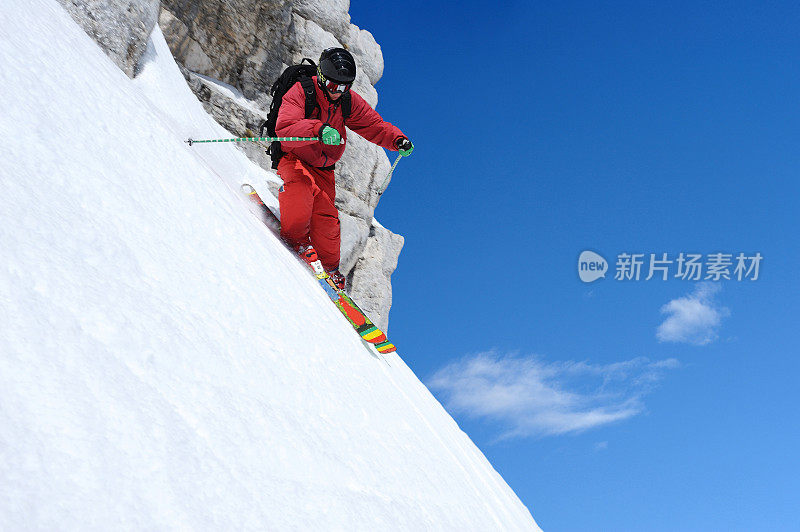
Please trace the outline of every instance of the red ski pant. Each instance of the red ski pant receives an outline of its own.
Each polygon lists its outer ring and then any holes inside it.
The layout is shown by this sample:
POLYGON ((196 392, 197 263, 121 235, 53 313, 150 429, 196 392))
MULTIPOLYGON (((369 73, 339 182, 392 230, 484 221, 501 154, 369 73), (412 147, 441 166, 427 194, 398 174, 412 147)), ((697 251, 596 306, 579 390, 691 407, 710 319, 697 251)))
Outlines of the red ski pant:
POLYGON ((281 158, 277 170, 284 183, 279 195, 281 222, 281 236, 294 249, 309 242, 313 245, 325 269, 329 271, 338 268, 340 259, 340 224, 337 210, 334 204, 335 198, 335 184, 334 171, 320 169, 306 164, 291 154, 287 154, 281 158))

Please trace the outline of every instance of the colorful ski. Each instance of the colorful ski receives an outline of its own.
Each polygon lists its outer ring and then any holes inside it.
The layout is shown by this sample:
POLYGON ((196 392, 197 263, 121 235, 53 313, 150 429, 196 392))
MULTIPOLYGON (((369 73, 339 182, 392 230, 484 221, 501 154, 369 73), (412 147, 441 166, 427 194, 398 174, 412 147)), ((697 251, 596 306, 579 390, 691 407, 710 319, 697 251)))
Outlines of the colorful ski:
MULTIPOLYGON (((396 347, 388 340, 383 332, 378 329, 352 299, 343 291, 337 289, 330 278, 320 265, 316 267, 311 266, 312 273, 319 281, 323 289, 332 301, 347 319, 359 335, 366 341, 372 344, 377 351, 384 354, 396 351, 396 347)), ((242 184, 242 190, 259 208, 262 215, 262 220, 280 239, 280 222, 277 217, 268 206, 264 204, 254 187, 248 184, 242 184)))

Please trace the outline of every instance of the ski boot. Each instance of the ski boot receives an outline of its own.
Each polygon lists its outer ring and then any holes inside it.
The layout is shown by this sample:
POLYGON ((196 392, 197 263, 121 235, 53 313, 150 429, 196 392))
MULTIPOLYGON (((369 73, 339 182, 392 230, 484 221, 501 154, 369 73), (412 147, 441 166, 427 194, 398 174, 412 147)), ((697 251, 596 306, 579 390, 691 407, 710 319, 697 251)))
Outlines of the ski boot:
POLYGON ((339 291, 345 291, 346 280, 345 278, 338 269, 327 272, 332 285, 339 291))
POLYGON ((314 262, 318 261, 318 256, 316 251, 312 245, 308 244, 301 244, 296 250, 300 258, 308 264, 312 266, 314 262))
POLYGON ((323 279, 326 275, 325 271, 319 259, 316 251, 311 244, 302 244, 296 248, 299 258, 304 261, 318 279, 323 279))

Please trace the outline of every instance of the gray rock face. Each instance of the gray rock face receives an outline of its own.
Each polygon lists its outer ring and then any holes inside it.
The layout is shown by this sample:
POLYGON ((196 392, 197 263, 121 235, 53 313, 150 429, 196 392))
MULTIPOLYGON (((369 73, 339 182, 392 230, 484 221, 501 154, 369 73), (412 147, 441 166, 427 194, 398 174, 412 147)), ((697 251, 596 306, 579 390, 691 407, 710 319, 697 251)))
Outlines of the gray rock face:
POLYGON ((232 87, 226 88, 234 94, 234 99, 220 90, 220 85, 209 79, 185 69, 181 69, 187 82, 199 99, 208 113, 218 122, 230 131, 238 131, 245 132, 249 130, 256 133, 260 125, 266 118, 267 113, 257 108, 236 102, 235 97, 241 94, 232 87))
POLYGON ((341 228, 341 246, 340 271, 346 275, 351 272, 356 262, 363 252, 367 244, 370 231, 370 225, 362 218, 351 215, 345 212, 340 212, 339 216, 341 228))
POLYGON ((187 69, 194 72, 209 72, 213 70, 213 64, 211 59, 207 56, 198 42, 189 36, 189 28, 180 20, 173 15, 170 11, 162 9, 159 18, 159 24, 164 35, 170 35, 170 44, 173 55, 181 57, 181 65, 187 69))
POLYGON ((348 279, 351 284, 351 295, 379 328, 385 332, 388 328, 388 316, 392 301, 391 275, 396 269, 400 252, 404 243, 404 238, 382 227, 373 225, 365 248, 362 254, 358 259, 348 279))
POLYGON ((379 81, 382 76, 384 67, 383 57, 379 46, 370 32, 360 29, 356 26, 351 24, 349 28, 343 44, 345 44, 354 56, 360 58, 359 64, 360 70, 366 77, 369 83, 373 85, 379 81))
POLYGON ((334 35, 342 35, 348 32, 350 24, 349 7, 349 0, 295 0, 292 4, 292 9, 300 16, 307 20, 313 20, 318 24, 326 31, 334 35))
POLYGON ((237 88, 249 99, 258 102, 263 108, 268 102, 267 93, 272 82, 291 60, 293 52, 297 47, 291 3, 283 0, 212 0, 199 2, 195 0, 165 0, 162 5, 163 11, 159 23, 173 54, 177 61, 192 71, 221 81, 237 88))
POLYGON ((131 78, 135 76, 138 63, 146 49, 148 38, 158 19, 160 7, 160 0, 59 0, 60 3, 89 36, 93 38, 112 60, 131 78))
MULTIPOLYGON (((373 108, 379 98, 373 84, 380 79, 384 66, 381 50, 370 33, 350 23, 348 0, 163 0, 159 23, 174 56, 183 69, 187 81, 210 114, 234 135, 241 136, 258 133, 258 127, 267 114, 271 100, 268 89, 287 65, 298 63, 304 56, 316 60, 323 48, 341 45, 349 49, 357 61, 358 74, 353 87, 373 108)), ((379 198, 377 191, 389 171, 390 164, 383 150, 350 131, 344 157, 336 164, 337 200, 342 230, 342 256, 340 268, 350 279, 359 303, 370 301, 364 308, 376 321, 368 307, 386 323, 391 300, 390 274, 395 269, 403 238, 383 228, 372 228, 373 213, 379 198)), ((261 145, 244 143, 239 146, 252 160, 267 170, 272 166, 261 145)))
MULTIPOLYGON (((261 123, 266 119, 267 113, 262 110, 249 105, 238 90, 229 86, 225 86, 208 78, 190 71, 186 67, 181 67, 181 71, 190 87, 201 102, 204 108, 215 120, 229 131, 236 132, 236 136, 258 136, 261 123)), ((235 144, 237 148, 244 152, 250 159, 263 168, 271 168, 271 159, 265 152, 266 146, 260 143, 253 143, 247 142, 235 144)))

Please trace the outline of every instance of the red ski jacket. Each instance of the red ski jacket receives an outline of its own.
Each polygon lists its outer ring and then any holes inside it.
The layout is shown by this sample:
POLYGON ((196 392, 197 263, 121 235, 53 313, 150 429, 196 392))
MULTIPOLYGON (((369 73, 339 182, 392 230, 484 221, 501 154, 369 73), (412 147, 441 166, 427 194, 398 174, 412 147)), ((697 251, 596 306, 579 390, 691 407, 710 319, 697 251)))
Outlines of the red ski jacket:
MULTIPOLYGON (((360 96, 351 89, 351 112, 345 124, 340 106, 341 97, 334 102, 330 102, 317 83, 317 76, 311 78, 316 91, 318 105, 311 118, 305 119, 305 94, 299 81, 283 96, 276 124, 276 132, 278 136, 318 137, 324 124, 336 128, 344 141, 347 137, 345 126, 372 142, 390 150, 397 150, 394 144, 397 139, 405 136, 399 128, 387 122, 360 96)), ((340 145, 326 145, 321 142, 307 142, 281 142, 282 151, 293 154, 301 160, 312 166, 320 168, 331 166, 340 159, 346 146, 346 142, 340 145)))

